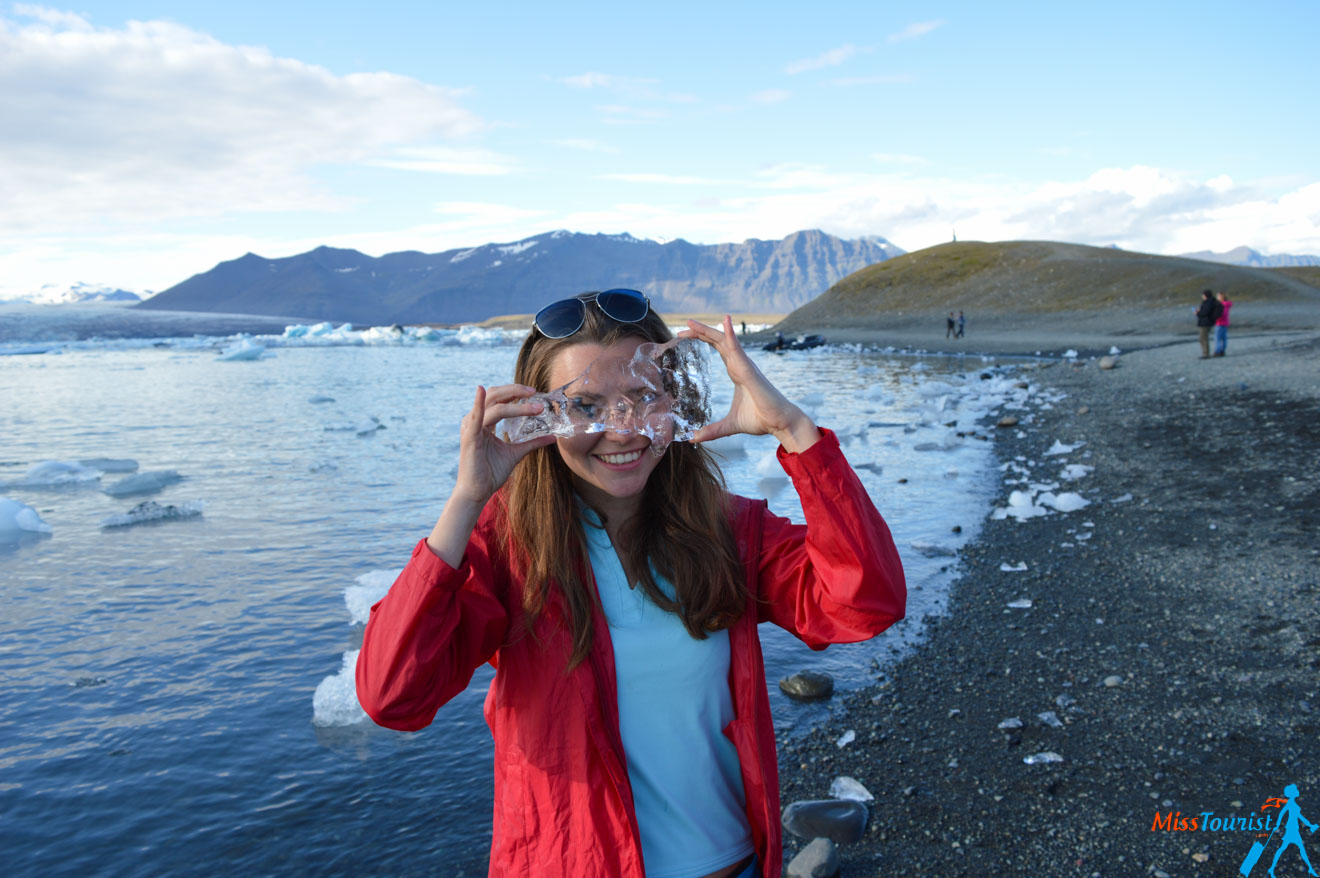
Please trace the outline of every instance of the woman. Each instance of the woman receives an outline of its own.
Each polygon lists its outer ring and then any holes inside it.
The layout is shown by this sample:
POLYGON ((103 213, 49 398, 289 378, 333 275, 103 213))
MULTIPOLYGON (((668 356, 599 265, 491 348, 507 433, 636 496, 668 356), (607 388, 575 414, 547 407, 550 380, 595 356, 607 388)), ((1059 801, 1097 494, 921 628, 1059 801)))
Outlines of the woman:
MULTIPOLYGON (((838 442, 770 384, 742 349, 726 316, 722 331, 692 321, 680 335, 701 340, 717 350, 736 388, 728 415, 656 454, 651 439, 615 418, 606 431, 507 443, 493 433, 497 421, 541 412, 527 397, 566 386, 596 362, 629 360, 640 345, 673 338, 640 292, 614 290, 562 300, 543 308, 518 355, 514 385, 477 389, 472 410, 463 418, 458 479, 435 527, 370 618, 357 666, 358 698, 374 722, 409 731, 429 725, 438 707, 465 688, 475 668, 489 660, 497 669, 484 708, 495 742, 495 801, 489 874, 698 878, 780 875, 782 857, 774 733, 756 624, 773 621, 815 648, 871 638, 902 617, 906 598, 902 568, 889 531, 839 450, 838 442), (779 459, 800 493, 806 527, 768 513, 765 503, 726 494, 718 468, 699 443, 739 432, 779 438, 779 459)), ((589 409, 635 392, 622 385, 571 402, 589 409)))

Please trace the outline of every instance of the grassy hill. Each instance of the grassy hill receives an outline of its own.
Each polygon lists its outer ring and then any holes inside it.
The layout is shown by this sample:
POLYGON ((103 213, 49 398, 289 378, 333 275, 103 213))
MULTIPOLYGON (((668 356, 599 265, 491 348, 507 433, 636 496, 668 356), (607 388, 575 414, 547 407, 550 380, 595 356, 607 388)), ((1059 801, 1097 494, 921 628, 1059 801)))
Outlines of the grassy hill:
POLYGON ((1269 270, 1303 281, 1312 286, 1320 288, 1320 266, 1290 266, 1273 268, 1269 270))
POLYGON ((1193 305, 1203 289, 1227 290, 1236 303, 1320 306, 1320 290, 1295 273, 1306 269, 1256 269, 1188 259, 1052 242, 1022 241, 995 243, 959 242, 939 245, 877 263, 845 277, 820 296, 793 312, 778 328, 787 333, 818 330, 883 328, 908 320, 929 321, 948 311, 963 309, 982 318, 991 315, 1058 315, 1104 311, 1117 317, 1193 305))

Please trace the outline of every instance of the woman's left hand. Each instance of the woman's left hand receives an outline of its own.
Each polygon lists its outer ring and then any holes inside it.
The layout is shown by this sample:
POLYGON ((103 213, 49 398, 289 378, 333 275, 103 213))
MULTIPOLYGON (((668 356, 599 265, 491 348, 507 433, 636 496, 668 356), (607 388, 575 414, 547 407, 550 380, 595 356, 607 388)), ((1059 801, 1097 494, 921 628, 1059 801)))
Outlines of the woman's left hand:
POLYGON ((724 417, 701 428, 694 437, 694 441, 703 442, 738 433, 754 435, 774 434, 788 452, 796 453, 804 451, 820 439, 820 433, 813 420, 771 384, 744 350, 733 330, 731 316, 725 315, 722 331, 693 320, 688 320, 688 328, 679 332, 679 337, 701 339, 718 351, 735 389, 729 412, 724 417))

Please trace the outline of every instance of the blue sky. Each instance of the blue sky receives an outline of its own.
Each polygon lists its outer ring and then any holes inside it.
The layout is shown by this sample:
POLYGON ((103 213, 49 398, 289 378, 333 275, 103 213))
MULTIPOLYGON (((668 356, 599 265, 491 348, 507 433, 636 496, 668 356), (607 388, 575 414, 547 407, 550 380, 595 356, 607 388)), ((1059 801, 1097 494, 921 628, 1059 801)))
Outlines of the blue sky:
POLYGON ((1248 245, 1269 253, 1320 253, 1320 126, 1314 110, 1320 77, 1312 46, 1320 15, 1318 3, 1118 3, 1086 8, 1054 3, 628 4, 468 4, 285 2, 173 3, 80 1, 76 7, 0 4, 0 291, 27 292, 45 283, 94 282, 157 291, 247 251, 278 258, 325 243, 378 254, 407 248, 431 251, 516 239, 557 228, 715 243, 818 227, 841 236, 880 235, 911 251, 949 239, 1053 239, 1168 253, 1248 245))

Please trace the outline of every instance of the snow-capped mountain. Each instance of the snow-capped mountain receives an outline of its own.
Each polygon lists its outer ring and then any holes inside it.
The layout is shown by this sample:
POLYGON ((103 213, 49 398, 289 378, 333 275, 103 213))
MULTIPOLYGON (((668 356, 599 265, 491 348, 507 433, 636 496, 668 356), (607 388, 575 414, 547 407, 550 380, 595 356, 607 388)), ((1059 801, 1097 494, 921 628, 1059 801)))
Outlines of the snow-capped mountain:
POLYGON ((1269 268, 1299 266, 1320 266, 1320 256, 1287 254, 1266 255, 1246 246, 1240 246, 1222 253, 1208 251, 1180 254, 1185 258, 1235 265, 1263 268, 1269 268))
POLYGON ((9 301, 55 305, 97 302, 139 302, 151 293, 141 294, 104 284, 78 282, 71 284, 47 284, 30 293, 11 293, 2 297, 9 301))

